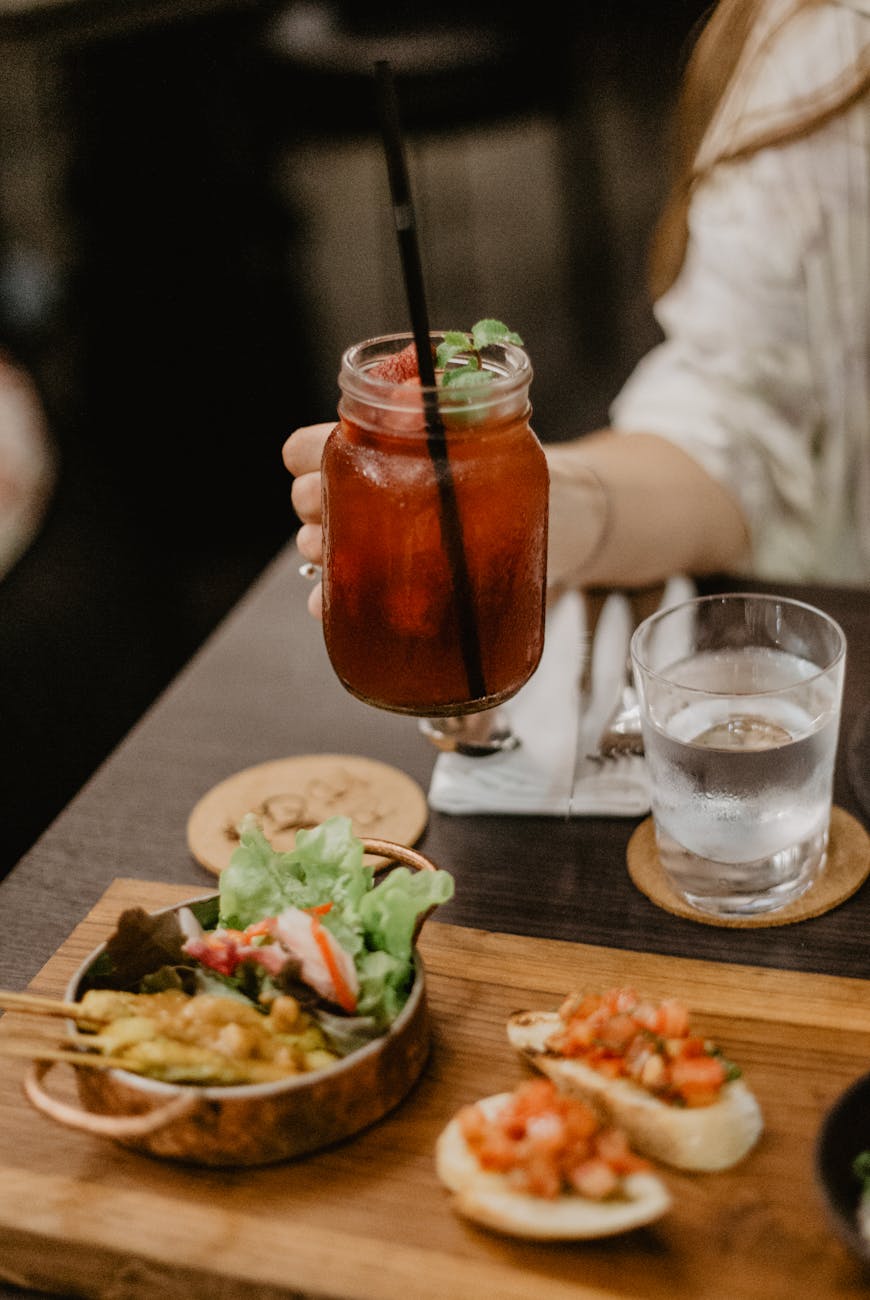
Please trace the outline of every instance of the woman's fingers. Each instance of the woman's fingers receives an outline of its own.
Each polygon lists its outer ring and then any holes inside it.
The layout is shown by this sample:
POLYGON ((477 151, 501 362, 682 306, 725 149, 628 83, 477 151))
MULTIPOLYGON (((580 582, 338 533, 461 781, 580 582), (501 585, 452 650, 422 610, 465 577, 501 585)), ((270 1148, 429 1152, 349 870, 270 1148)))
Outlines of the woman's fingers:
MULTIPOLYGON (((296 535, 296 543, 299 553, 307 562, 320 565, 322 560, 321 495, 320 465, 326 440, 335 423, 323 423, 298 428, 287 438, 282 450, 284 465, 294 479, 291 490, 292 505, 301 523, 296 535)), ((322 584, 318 581, 309 594, 307 604, 309 613, 315 618, 322 619, 322 584)))
POLYGON ((318 471, 304 474, 294 479, 291 490, 291 501, 294 509, 300 520, 307 524, 319 524, 321 520, 321 475, 318 471))
POLYGON ((297 530, 296 539, 297 547, 302 557, 309 562, 319 566, 322 562, 322 530, 320 526, 305 523, 297 530))
POLYGON ((333 422, 300 427, 289 436, 283 445, 282 454, 285 467, 295 478, 313 471, 319 471, 324 445, 329 434, 335 426, 333 422))
POLYGON ((322 620, 322 585, 319 581, 310 592, 307 603, 308 612, 314 617, 322 620))
MULTIPOLYGON (((321 496, 320 465, 325 442, 334 425, 324 423, 301 427, 288 437, 282 449, 283 460, 286 468, 294 477, 291 493, 291 500, 295 511, 301 521, 310 524, 319 524, 321 517, 321 496)), ((308 557, 319 562, 319 555, 308 557)))

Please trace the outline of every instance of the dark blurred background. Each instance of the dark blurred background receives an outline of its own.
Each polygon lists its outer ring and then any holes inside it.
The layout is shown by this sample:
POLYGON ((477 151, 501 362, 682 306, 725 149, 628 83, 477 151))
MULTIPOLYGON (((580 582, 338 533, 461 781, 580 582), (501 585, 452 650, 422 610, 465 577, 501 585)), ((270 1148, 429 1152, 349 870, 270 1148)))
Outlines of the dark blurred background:
POLYGON ((703 6, 695 0, 631 4, 525 5, 258 3, 253 0, 7 0, 0 18, 0 342, 29 370, 41 394, 59 457, 59 481, 40 535, 0 586, 0 721, 2 776, 1 875, 24 852, 296 530, 280 446, 294 426, 332 417, 340 350, 370 333, 407 327, 370 72, 375 58, 389 57, 397 77, 434 327, 466 328, 481 316, 498 316, 523 335, 535 365, 535 425, 544 442, 580 434, 606 421, 609 400, 656 335, 644 284, 645 249, 666 181, 665 150, 679 71, 703 6))

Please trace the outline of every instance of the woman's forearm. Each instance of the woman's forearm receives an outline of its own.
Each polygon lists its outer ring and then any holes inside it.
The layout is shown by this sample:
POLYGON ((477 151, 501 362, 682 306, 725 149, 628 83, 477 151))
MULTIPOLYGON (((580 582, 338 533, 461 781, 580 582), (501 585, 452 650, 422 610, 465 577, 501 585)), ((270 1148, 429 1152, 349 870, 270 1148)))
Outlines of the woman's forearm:
POLYGON ((656 435, 614 433, 608 430, 546 447, 551 479, 550 513, 549 582, 551 586, 642 586, 659 582, 676 573, 699 574, 734 570, 745 562, 749 547, 745 520, 734 498, 683 450, 656 435))

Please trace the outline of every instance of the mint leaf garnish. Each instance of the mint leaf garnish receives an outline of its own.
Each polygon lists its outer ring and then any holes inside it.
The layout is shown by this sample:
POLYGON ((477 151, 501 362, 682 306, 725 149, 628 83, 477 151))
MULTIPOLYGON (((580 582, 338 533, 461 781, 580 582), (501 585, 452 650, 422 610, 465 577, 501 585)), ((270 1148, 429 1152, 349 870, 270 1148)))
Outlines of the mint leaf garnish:
POLYGON ((478 351, 484 347, 492 344, 507 342, 522 346, 523 342, 519 335, 512 331, 500 321, 489 319, 483 319, 475 324, 472 328, 472 341, 474 346, 478 351))
POLYGON ((491 383, 494 377, 491 373, 480 370, 479 363, 465 367, 452 369, 444 373, 441 386, 454 388, 474 386, 478 387, 482 385, 491 383))
POLYGON ((471 383, 489 382, 493 376, 482 370, 480 354, 485 347, 499 343, 510 343, 523 346, 522 338, 501 322, 493 319, 483 319, 474 325, 470 333, 447 331, 436 350, 436 367, 443 372, 441 382, 443 386, 465 386, 471 383), (448 365, 459 357, 460 364, 448 365))
POLYGON ((469 349, 472 344, 471 337, 467 334, 457 331, 449 331, 444 334, 443 340, 436 350, 436 366, 442 370, 453 357, 469 349))

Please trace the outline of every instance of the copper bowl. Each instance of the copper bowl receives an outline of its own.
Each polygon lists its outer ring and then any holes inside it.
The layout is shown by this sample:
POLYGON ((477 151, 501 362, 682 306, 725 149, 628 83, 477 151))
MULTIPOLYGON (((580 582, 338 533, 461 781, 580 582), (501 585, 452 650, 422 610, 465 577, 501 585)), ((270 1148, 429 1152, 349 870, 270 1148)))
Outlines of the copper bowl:
MULTIPOLYGON (((25 1080, 25 1091, 33 1107, 55 1121, 146 1154, 206 1166, 242 1167, 270 1164, 297 1157, 348 1138, 382 1118, 406 1097, 421 1073, 429 1053, 430 1031, 424 967, 415 947, 415 977, 406 1004, 385 1034, 328 1067, 282 1080, 247 1085, 211 1086, 166 1083, 120 1069, 97 1070, 74 1066, 81 1109, 48 1093, 42 1082, 52 1063, 34 1062, 25 1080)), ((418 869, 435 870, 434 864, 417 851, 387 841, 364 840, 365 851, 384 856, 388 866, 399 861, 418 869)), ((218 893, 158 910, 157 915, 189 907, 205 927, 216 924, 218 893)), ((68 983, 66 1000, 78 1001, 87 985, 89 973, 105 948, 103 944, 85 960, 68 983)))

